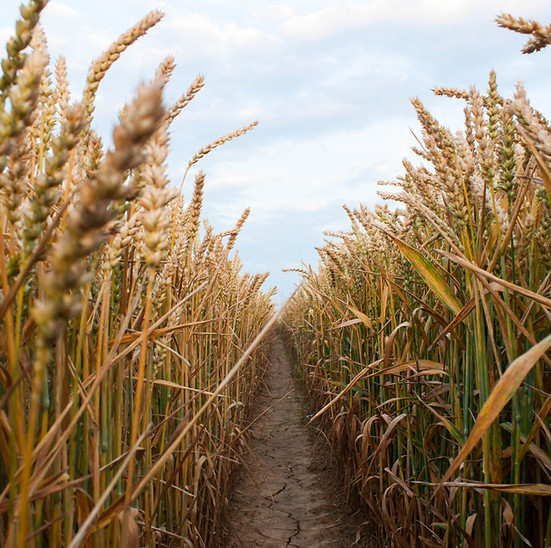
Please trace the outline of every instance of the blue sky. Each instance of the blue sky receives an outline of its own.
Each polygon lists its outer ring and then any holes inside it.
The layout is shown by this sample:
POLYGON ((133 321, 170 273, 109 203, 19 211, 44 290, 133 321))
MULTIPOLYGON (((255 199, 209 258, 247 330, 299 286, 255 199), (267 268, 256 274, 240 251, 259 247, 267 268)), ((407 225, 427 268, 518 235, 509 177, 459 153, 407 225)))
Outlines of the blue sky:
MULTIPOLYGON (((323 230, 346 230, 349 224, 341 204, 372 206, 379 201, 377 181, 393 179, 402 172, 401 161, 415 143, 411 132, 420 132, 408 98, 418 95, 440 121, 457 130, 462 127, 461 103, 432 95, 433 86, 478 87, 485 90, 490 69, 495 68, 503 95, 510 96, 518 79, 524 81, 533 104, 550 117, 551 55, 547 50, 527 57, 520 52, 524 37, 497 27, 493 18, 502 11, 551 23, 551 5, 545 0, 372 0, 357 1, 313 0, 270 2, 243 0, 176 0, 161 2, 150 0, 52 0, 44 11, 43 21, 53 61, 60 54, 66 55, 73 96, 79 99, 90 62, 121 34, 149 11, 158 8, 167 13, 162 22, 122 55, 99 88, 95 125, 103 136, 109 135, 122 105, 131 98, 140 81, 150 77, 163 57, 172 53, 178 65, 166 93, 167 105, 178 98, 199 72, 205 75, 206 86, 173 125, 169 163, 172 181, 177 186, 193 153, 222 134, 258 119, 261 124, 252 132, 212 152, 194 167, 207 171, 204 213, 218 232, 231 228, 247 206, 252 212, 238 240, 239 253, 247 272, 272 272, 266 285, 280 287, 279 302, 290 293, 299 277, 280 269, 318 263, 315 246, 323 245, 323 230)), ((2 44, 11 34, 20 1, 2 0, 0 39, 2 44)), ((184 189, 185 198, 191 195, 192 172, 184 189)))

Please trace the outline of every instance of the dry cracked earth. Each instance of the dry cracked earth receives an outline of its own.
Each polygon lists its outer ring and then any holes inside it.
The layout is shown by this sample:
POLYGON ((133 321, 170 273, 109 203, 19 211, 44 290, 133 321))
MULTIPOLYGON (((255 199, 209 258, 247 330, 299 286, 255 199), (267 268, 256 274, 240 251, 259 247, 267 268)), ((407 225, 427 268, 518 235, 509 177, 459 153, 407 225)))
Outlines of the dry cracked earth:
POLYGON ((226 545, 231 548, 265 547, 322 548, 376 547, 362 511, 355 512, 346 506, 340 479, 331 461, 329 450, 323 437, 306 426, 305 415, 282 339, 276 338, 272 350, 272 366, 266 376, 265 387, 259 397, 257 413, 261 415, 251 428, 250 453, 237 480, 230 504, 229 520, 230 528, 229 540, 226 545))

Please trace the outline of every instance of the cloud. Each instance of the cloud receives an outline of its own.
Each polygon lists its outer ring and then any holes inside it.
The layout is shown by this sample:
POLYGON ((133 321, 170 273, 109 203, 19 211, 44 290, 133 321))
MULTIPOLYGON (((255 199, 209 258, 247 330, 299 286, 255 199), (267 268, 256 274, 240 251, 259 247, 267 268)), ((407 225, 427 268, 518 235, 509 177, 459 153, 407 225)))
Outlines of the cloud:
POLYGON ((50 0, 46 6, 43 17, 46 17, 60 19, 60 18, 67 19, 74 19, 79 18, 79 12, 74 8, 64 3, 50 0))
POLYGON ((263 9, 255 12, 254 13, 255 18, 261 23, 268 23, 280 20, 288 19, 293 16, 294 12, 293 8, 287 4, 273 4, 263 9))
MULTIPOLYGON (((418 17, 423 8, 419 9, 420 2, 413 3, 409 1, 401 2, 387 0, 374 2, 348 2, 340 4, 332 4, 315 12, 308 13, 304 15, 295 15, 282 25, 283 30, 288 37, 300 41, 319 41, 328 39, 351 31, 355 31, 361 28, 374 26, 384 20, 388 20, 397 22, 405 18, 411 20, 411 15, 418 17)), ((444 5, 448 11, 450 3, 436 1, 433 17, 441 11, 444 5)), ((432 2, 425 0, 420 5, 425 5, 432 2)))
MULTIPOLYGON (((476 0, 448 0, 444 2, 440 0, 377 0, 369 2, 348 2, 342 3, 326 2, 326 7, 301 15, 294 15, 282 24, 282 30, 289 38, 299 41, 322 41, 360 29, 375 28, 383 23, 387 25, 407 23, 413 29, 420 29, 460 23, 469 20, 480 21, 482 14, 494 16, 498 13, 510 9, 518 9, 518 1, 511 0, 507 1, 490 0, 482 3, 476 0)), ((545 7, 545 0, 527 0, 522 7, 539 14, 545 7)))
POLYGON ((216 57, 223 58, 235 52, 243 51, 256 54, 260 51, 276 47, 281 40, 259 28, 239 25, 233 21, 222 24, 217 23, 214 19, 206 14, 179 11, 168 17, 164 25, 165 31, 170 33, 169 40, 178 37, 179 49, 187 55, 193 50, 194 56, 205 57, 216 57))
POLYGON ((207 166, 197 166, 206 170, 205 202, 207 215, 225 225, 238 217, 238 213, 248 206, 258 215, 258 223, 267 228, 275 220, 298 214, 315 214, 323 212, 340 212, 342 204, 346 203, 356 207, 360 202, 373 205, 377 200, 378 180, 393 179, 402 172, 401 159, 408 154, 414 139, 407 127, 415 121, 411 119, 395 118, 382 121, 375 121, 357 130, 339 131, 308 140, 281 139, 266 145, 256 146, 249 144, 247 153, 226 150, 227 158, 216 157, 216 150, 207 166))
POLYGON ((233 46, 239 49, 245 49, 252 48, 265 50, 280 43, 280 39, 257 28, 247 27, 240 27, 234 23, 230 23, 223 26, 223 38, 229 46, 233 46))

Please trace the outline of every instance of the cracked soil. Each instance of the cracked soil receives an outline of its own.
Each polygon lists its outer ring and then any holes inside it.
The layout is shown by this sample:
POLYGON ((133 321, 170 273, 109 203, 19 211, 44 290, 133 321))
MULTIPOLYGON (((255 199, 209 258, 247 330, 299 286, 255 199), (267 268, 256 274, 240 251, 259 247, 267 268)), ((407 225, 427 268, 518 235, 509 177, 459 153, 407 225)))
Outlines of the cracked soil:
POLYGON ((273 547, 313 548, 322 547, 341 548, 375 546, 360 512, 353 512, 346 507, 340 479, 331 460, 329 450, 324 438, 307 427, 305 416, 290 364, 286 357, 283 341, 278 336, 272 345, 272 366, 265 376, 265 386, 259 396, 257 414, 263 413, 251 428, 250 453, 236 482, 230 505, 229 519, 230 523, 228 548, 273 547))

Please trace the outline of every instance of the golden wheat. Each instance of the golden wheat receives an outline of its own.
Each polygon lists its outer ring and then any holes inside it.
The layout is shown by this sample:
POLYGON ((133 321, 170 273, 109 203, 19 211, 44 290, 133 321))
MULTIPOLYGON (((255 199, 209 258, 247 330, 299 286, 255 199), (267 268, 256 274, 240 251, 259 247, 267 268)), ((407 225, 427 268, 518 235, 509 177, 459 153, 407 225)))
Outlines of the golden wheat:
MULTIPOLYGON (((55 87, 50 76, 45 38, 37 25, 44 2, 31 1, 22 9, 0 78, 0 277, 3 283, 0 313, 0 545, 10 547, 27 545, 64 546, 215 545, 231 460, 240 449, 240 423, 265 358, 265 334, 274 320, 270 295, 259 288, 266 278, 242 274, 238 256, 229 254, 246 215, 239 220, 225 247, 209 228, 202 237, 199 228, 205 175, 199 172, 192 200, 185 206, 182 195, 170 189, 167 168, 170 124, 201 88, 204 80, 199 76, 177 104, 168 110, 163 106, 162 91, 176 67, 171 56, 162 61, 153 80, 139 87, 135 99, 123 108, 113 134, 113 148, 105 152, 101 138, 90 129, 99 83, 122 52, 162 18, 154 11, 118 39, 91 65, 82 100, 71 104, 65 60, 60 57, 55 66, 55 87), (30 54, 22 52, 31 43, 30 54)), ((236 130, 203 150, 203 155, 247 130, 236 130)))
MULTIPOLYGON (((351 221, 351 233, 333 234, 319 250, 319 270, 304 269, 302 285, 283 316, 306 384, 343 466, 349 492, 357 494, 375 517, 375 525, 389 546, 427 546, 547 546, 551 540, 549 414, 551 410, 550 380, 551 260, 551 132, 545 118, 531 107, 521 84, 512 100, 501 97, 492 71, 487 94, 438 87, 435 93, 465 101, 465 132, 457 135, 439 124, 417 98, 412 101, 423 131, 422 147, 414 149, 425 163, 417 167, 404 160, 405 172, 383 196, 401 202, 403 207, 392 212, 388 207, 345 209, 351 221)), ((532 36, 524 52, 536 51, 549 43, 549 27, 503 15, 498 24, 532 36)))

